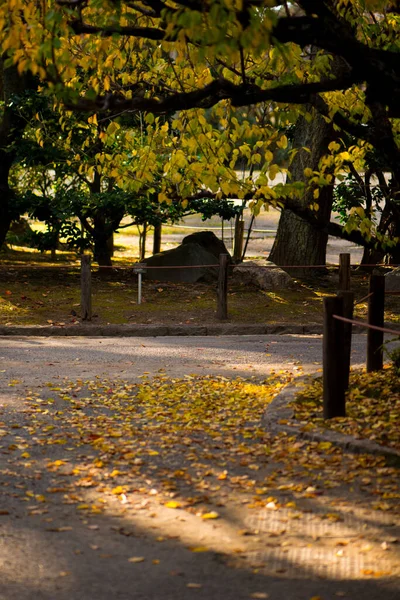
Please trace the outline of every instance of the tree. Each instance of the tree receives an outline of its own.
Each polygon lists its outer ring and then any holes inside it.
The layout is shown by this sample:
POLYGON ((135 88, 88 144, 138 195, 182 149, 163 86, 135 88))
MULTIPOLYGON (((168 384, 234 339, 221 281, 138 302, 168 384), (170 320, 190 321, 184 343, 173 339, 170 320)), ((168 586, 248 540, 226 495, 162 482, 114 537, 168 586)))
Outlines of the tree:
MULTIPOLYGON (((148 111, 151 115, 221 106, 220 123, 224 122, 223 107, 234 112, 237 107, 263 104, 268 107, 271 123, 290 106, 292 124, 299 118, 300 106, 311 106, 342 133, 340 140, 311 174, 302 185, 271 190, 270 180, 276 171, 276 163, 268 157, 263 181, 246 182, 247 190, 222 172, 224 159, 213 161, 211 183, 226 181, 224 195, 241 193, 240 197, 254 197, 257 209, 259 202, 284 203, 319 231, 339 233, 355 240, 360 240, 359 231, 342 231, 330 223, 322 223, 315 210, 308 210, 293 199, 313 189, 326 184, 328 171, 334 176, 346 168, 347 156, 361 165, 370 146, 381 155, 391 176, 392 197, 397 201, 400 191, 400 152, 397 141, 400 112, 399 17, 398 5, 380 0, 354 0, 346 3, 334 0, 302 0, 292 3, 262 0, 210 0, 206 2, 157 0, 111 3, 98 1, 60 0, 54 4, 14 1, 3 9, 2 47, 20 70, 30 69, 44 79, 71 109, 115 114, 127 111, 148 111), (356 152, 346 147, 348 135, 356 139, 356 152), (342 69, 331 68, 338 58, 342 61, 342 69)), ((175 174, 186 168, 177 148, 173 162, 175 174)), ((193 190, 187 185, 182 198, 189 197, 193 190)), ((207 177, 207 169, 199 170, 197 176, 207 177)))
MULTIPOLYGON (((279 265, 324 265, 326 260, 326 250, 328 238, 326 227, 330 220, 333 197, 333 179, 332 174, 328 184, 319 189, 307 186, 300 197, 291 201, 292 206, 297 202, 300 208, 307 210, 317 204, 318 209, 313 212, 320 228, 315 227, 313 221, 304 219, 289 208, 283 208, 277 232, 269 258, 273 262, 279 265)), ((294 146, 298 151, 291 165, 288 175, 295 181, 307 181, 307 172, 318 172, 321 160, 328 150, 328 146, 334 136, 332 124, 316 113, 310 122, 304 117, 300 117, 295 127, 294 146)), ((307 274, 307 270, 297 269, 293 272, 297 275, 307 274)))
POLYGON ((4 60, 0 57, 0 249, 3 244, 12 219, 18 216, 14 203, 15 195, 14 191, 10 185, 10 172, 18 152, 18 145, 21 140, 27 121, 30 117, 31 109, 29 102, 25 102, 26 95, 36 86, 36 82, 29 73, 21 75, 15 66, 5 66, 4 60))
POLYGON ((151 226, 178 221, 186 215, 197 212, 209 219, 215 213, 228 220, 243 209, 226 200, 206 198, 201 190, 183 202, 177 191, 177 185, 183 178, 175 171, 170 179, 168 173, 169 157, 163 155, 163 148, 157 144, 157 123, 139 123, 133 118, 126 117, 111 121, 106 119, 99 123, 95 117, 65 111, 61 105, 51 106, 47 97, 38 93, 29 97, 36 110, 35 117, 26 126, 24 136, 18 148, 12 176, 18 202, 14 211, 28 212, 31 217, 46 222, 47 232, 32 232, 30 239, 32 244, 42 250, 55 250, 61 237, 66 240, 69 247, 78 249, 93 248, 95 259, 101 267, 111 266, 110 237, 119 229, 133 225, 151 226), (157 198, 162 188, 168 194, 162 202, 157 198), (139 170, 149 179, 133 176, 139 170), (129 221, 122 224, 124 217, 129 217, 129 221))

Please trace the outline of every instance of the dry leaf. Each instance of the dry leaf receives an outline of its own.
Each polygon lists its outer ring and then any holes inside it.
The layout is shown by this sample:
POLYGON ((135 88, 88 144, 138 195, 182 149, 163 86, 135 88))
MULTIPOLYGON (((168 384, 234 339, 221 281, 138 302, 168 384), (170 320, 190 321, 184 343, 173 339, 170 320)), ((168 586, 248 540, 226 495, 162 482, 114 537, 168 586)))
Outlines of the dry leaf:
POLYGON ((219 513, 215 512, 216 511, 212 511, 208 513, 206 513, 201 515, 201 518, 206 520, 211 519, 217 519, 220 517, 219 513))
POLYGON ((182 506, 180 502, 174 501, 173 500, 168 502, 163 505, 168 508, 174 509, 181 508, 181 506, 182 506))

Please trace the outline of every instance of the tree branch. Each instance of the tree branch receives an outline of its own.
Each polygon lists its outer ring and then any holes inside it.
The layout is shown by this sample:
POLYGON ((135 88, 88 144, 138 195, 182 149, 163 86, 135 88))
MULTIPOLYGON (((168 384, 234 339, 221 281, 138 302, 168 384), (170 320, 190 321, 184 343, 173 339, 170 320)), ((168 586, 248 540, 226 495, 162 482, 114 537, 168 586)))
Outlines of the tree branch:
POLYGON ((178 92, 157 98, 146 98, 142 96, 137 96, 129 99, 110 93, 97 97, 94 101, 83 98, 78 99, 75 103, 67 103, 68 108, 77 110, 88 111, 128 110, 133 111, 149 111, 157 114, 171 111, 186 110, 192 108, 209 108, 224 99, 231 99, 233 106, 243 106, 268 101, 273 101, 281 103, 302 104, 309 103, 311 98, 321 92, 347 89, 354 81, 346 76, 321 82, 293 85, 285 85, 263 90, 258 86, 251 84, 235 84, 224 78, 216 79, 202 88, 189 92, 178 92))
POLYGON ((74 19, 69 23, 75 34, 98 34, 104 37, 109 37, 115 34, 134 37, 139 37, 159 41, 166 39, 165 36, 165 31, 161 29, 149 27, 142 27, 116 26, 100 27, 91 25, 84 23, 77 19, 74 19))

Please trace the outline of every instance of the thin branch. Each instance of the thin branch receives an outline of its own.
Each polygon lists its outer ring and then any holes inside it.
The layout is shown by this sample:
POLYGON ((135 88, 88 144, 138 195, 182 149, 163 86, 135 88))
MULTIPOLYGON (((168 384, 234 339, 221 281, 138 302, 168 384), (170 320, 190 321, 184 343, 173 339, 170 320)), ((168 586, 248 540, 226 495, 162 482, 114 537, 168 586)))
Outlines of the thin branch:
POLYGON ((126 2, 126 5, 145 16, 153 17, 155 18, 159 16, 152 8, 148 10, 140 6, 135 2, 131 2, 130 1, 126 2))
POLYGON ((241 69, 242 81, 245 86, 247 82, 246 74, 244 52, 242 46, 240 48, 240 53, 241 69))

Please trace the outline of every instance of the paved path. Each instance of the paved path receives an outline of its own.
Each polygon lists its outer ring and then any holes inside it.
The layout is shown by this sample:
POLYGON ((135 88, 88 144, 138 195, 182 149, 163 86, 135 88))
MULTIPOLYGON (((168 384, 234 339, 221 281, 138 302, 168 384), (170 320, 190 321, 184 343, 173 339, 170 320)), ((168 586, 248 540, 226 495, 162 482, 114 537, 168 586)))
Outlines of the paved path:
MULTIPOLYGON (((217 437, 210 448, 182 431, 182 457, 158 437, 131 437, 132 452, 145 443, 162 450, 146 460, 133 459, 128 473, 129 493, 110 493, 126 464, 110 451, 113 463, 96 488, 91 478, 93 465, 104 459, 94 446, 76 445, 76 430, 97 402, 95 390, 85 409, 88 393, 80 383, 71 388, 73 428, 69 430, 65 401, 55 399, 67 381, 85 380, 136 381, 144 374, 177 377, 189 374, 264 377, 272 371, 288 370, 294 373, 313 372, 321 366, 321 336, 241 336, 180 338, 0 338, 1 377, 0 382, 0 600, 235 600, 266 597, 270 600, 335 600, 340 597, 356 600, 396 600, 399 596, 399 562, 400 519, 395 510, 399 495, 392 472, 380 459, 342 454, 342 450, 318 448, 317 444, 270 436, 247 455, 248 444, 232 446, 231 455, 222 453, 217 437), (188 500, 186 510, 173 510, 158 499, 162 489, 171 490, 171 499, 177 493, 188 500), (218 511, 220 519, 202 520, 197 511, 203 508, 189 498, 200 494, 208 512, 218 511), (177 492, 168 480, 172 468, 177 492), (91 510, 96 503, 105 510, 91 510), (59 445, 60 435, 68 441, 59 445)), ((364 362, 365 335, 354 336, 353 365, 364 362)), ((98 415, 100 419, 109 419, 110 427, 124 427, 124 420, 115 418, 112 404, 98 415)), ((169 423, 159 435, 169 438, 169 423)))
MULTIPOLYGON (((313 372, 321 367, 322 345, 322 336, 270 335, 264 336, 175 337, 142 338, 80 338, 6 337, 0 338, 0 359, 2 380, 21 379, 31 383, 47 381, 60 377, 65 377, 120 376, 129 380, 135 379, 145 371, 153 375, 163 368, 170 376, 179 376, 192 373, 201 374, 218 374, 229 377, 254 375, 265 376, 273 370, 287 369, 300 373, 300 366, 306 372, 313 372)), ((353 340, 353 365, 361 365, 365 360, 366 335, 354 335, 353 340)))

